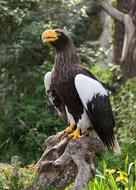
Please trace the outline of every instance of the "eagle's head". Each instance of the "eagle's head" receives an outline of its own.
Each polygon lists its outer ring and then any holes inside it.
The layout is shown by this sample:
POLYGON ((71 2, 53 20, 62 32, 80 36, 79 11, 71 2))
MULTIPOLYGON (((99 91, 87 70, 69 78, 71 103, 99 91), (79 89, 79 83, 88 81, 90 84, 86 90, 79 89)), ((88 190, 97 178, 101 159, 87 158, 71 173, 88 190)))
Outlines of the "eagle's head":
POLYGON ((51 45, 55 47, 57 51, 59 51, 63 49, 69 45, 70 44, 72 44, 72 41, 70 37, 64 30, 58 29, 53 29, 55 30, 50 29, 49 30, 45 30, 42 34, 41 38, 42 38, 43 43, 49 42, 51 45))

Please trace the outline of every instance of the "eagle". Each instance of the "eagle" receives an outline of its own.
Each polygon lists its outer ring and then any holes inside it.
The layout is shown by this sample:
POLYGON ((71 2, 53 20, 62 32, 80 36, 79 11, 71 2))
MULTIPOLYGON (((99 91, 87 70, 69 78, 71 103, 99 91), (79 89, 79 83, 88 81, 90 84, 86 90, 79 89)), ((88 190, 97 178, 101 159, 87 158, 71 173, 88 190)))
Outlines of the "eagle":
MULTIPOLYGON (((120 148, 117 140, 114 134, 115 121, 113 115, 108 93, 102 83, 88 70, 84 67, 82 65, 73 42, 71 38, 64 30, 58 29, 48 29, 43 32, 41 37, 43 43, 50 43, 56 50, 55 61, 53 66, 52 71, 46 73, 44 77, 44 83, 47 94, 51 102, 57 111, 60 116, 67 125, 66 129, 62 132, 67 134, 69 137, 74 139, 79 138, 89 129, 93 131, 96 136, 111 150, 117 153, 120 153, 120 148)), ((61 132, 58 134, 62 134, 61 132)))

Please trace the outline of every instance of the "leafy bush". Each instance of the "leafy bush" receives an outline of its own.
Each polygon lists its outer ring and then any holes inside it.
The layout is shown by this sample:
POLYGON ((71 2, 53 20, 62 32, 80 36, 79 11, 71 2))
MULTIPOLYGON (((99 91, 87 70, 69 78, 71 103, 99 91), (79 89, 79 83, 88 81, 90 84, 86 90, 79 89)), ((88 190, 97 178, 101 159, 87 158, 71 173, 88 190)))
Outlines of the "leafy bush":
POLYGON ((120 139, 121 142, 126 143, 134 143, 136 139, 135 140, 136 128, 136 84, 136 78, 134 78, 129 80, 118 89, 118 93, 117 94, 114 98, 114 102, 115 106, 114 109, 116 117, 116 124, 118 128, 118 135, 120 139))
POLYGON ((136 150, 136 136, 135 138, 136 130, 136 88, 135 83, 136 85, 136 78, 132 78, 134 79, 130 79, 124 84, 122 84, 120 88, 119 87, 116 94, 113 98, 113 109, 115 117, 116 123, 116 129, 117 137, 120 143, 122 151, 122 155, 117 159, 115 158, 117 165, 121 164, 124 159, 126 155, 129 155, 130 161, 135 160, 136 150), (118 164, 117 161, 118 160, 118 164))
POLYGON ((8 189, 11 190, 23 190, 27 189, 31 187, 33 183, 36 178, 36 170, 34 166, 35 165, 30 165, 24 168, 22 168, 18 165, 15 165, 11 167, 6 168, 2 165, 0 165, 0 190, 8 189))
MULTIPOLYGON (((28 0, 18 1, 14 0, 10 1, 6 0, 0 2, 0 13, 1 29, 0 38, 1 42, 0 47, 0 122, 0 160, 3 162, 9 161, 12 155, 18 155, 24 164, 31 162, 38 159, 44 148, 43 144, 46 137, 55 133, 62 128, 63 124, 58 117, 56 113, 45 95, 45 91, 43 83, 43 78, 46 72, 51 69, 54 58, 53 50, 47 46, 43 45, 40 38, 41 34, 45 29, 58 27, 61 28, 71 28, 70 33, 76 28, 76 22, 78 22, 78 28, 82 24, 81 20, 87 19, 84 13, 84 8, 80 9, 75 7, 73 8, 76 2, 55 0, 40 1, 34 0, 26 1, 28 0), (69 20, 65 18, 69 16, 69 20), (60 11, 57 10, 59 6, 60 11)), ((77 36, 73 36, 74 40, 77 36)))
POLYGON ((82 63, 83 64, 88 67, 89 67, 90 70, 90 67, 98 65, 99 68, 100 66, 100 65, 106 67, 104 66, 105 64, 105 63, 107 56, 107 52, 103 50, 105 49, 102 48, 98 46, 100 45, 94 44, 83 44, 85 45, 81 45, 77 48, 77 52, 79 55, 80 59, 82 63))

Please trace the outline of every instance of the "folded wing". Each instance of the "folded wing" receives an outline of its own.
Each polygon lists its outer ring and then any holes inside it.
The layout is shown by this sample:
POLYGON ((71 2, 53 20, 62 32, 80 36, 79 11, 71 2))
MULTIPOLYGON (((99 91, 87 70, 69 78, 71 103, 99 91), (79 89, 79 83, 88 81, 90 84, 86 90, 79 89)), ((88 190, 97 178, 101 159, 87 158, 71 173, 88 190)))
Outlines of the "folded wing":
POLYGON ((117 140, 115 138, 113 129, 115 125, 114 117, 113 116, 109 99, 108 94, 106 90, 102 85, 101 83, 94 79, 90 77, 83 74, 77 74, 75 78, 75 86, 79 96, 87 112, 87 114, 95 131, 96 131, 98 135, 103 142, 103 143, 107 145, 109 149, 111 149, 115 152, 120 152, 120 151, 117 140))

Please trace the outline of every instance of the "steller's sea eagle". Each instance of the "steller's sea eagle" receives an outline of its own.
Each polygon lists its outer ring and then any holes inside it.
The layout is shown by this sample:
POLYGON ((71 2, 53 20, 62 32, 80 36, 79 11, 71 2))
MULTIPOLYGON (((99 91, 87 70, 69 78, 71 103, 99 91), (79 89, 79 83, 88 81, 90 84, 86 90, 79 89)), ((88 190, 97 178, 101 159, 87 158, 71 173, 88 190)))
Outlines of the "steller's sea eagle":
POLYGON ((69 125, 64 131, 69 137, 76 138, 80 137, 86 130, 88 128, 94 131, 97 135, 107 147, 115 152, 120 152, 120 150, 117 139, 115 138, 113 129, 115 125, 115 123, 110 103, 108 94, 102 83, 98 81, 92 73, 82 66, 79 58, 77 54, 72 40, 68 34, 64 31, 59 29, 52 30, 47 30, 42 33, 42 39, 43 43, 48 42, 56 49, 55 63, 51 72, 46 73, 44 80, 44 84, 48 95, 51 102, 54 106, 63 120, 69 125))

